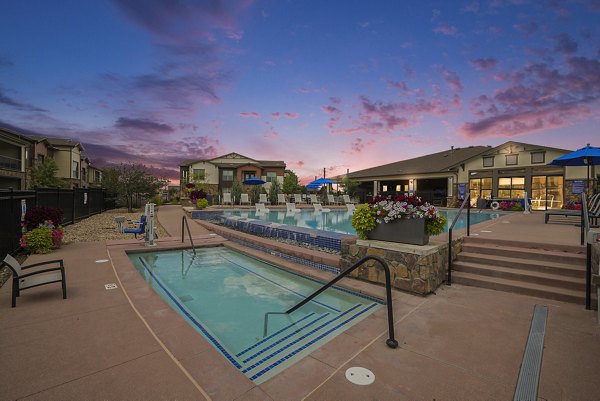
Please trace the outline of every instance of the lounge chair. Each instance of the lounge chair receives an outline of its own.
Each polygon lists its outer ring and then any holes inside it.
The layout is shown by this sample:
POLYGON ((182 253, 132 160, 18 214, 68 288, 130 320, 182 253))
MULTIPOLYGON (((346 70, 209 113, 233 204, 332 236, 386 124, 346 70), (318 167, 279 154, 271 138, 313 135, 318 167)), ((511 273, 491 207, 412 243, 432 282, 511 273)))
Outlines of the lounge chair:
POLYGON ((296 208, 294 203, 288 203, 290 202, 286 203, 286 210, 287 212, 291 212, 296 213, 301 211, 300 209, 296 208))
POLYGON ((316 195, 315 194, 311 194, 309 197, 310 202, 311 204, 318 203, 319 203, 319 201, 316 195))
POLYGON ((350 198, 350 196, 346 194, 347 195, 343 195, 343 200, 344 204, 353 204, 356 202, 353 202, 350 198))
POLYGON ((346 204, 346 205, 348 212, 352 212, 353 213, 356 209, 355 205, 351 203, 350 203, 346 204))
POLYGON ((315 212, 330 212, 331 210, 332 209, 325 208, 324 209, 320 203, 313 203, 313 206, 315 210, 315 212))
POLYGON ((137 227, 127 227, 122 230, 123 233, 134 233, 136 239, 138 234, 145 234, 146 229, 147 219, 145 215, 142 215, 139 221, 140 222, 133 222, 133 224, 137 227))
POLYGON ((270 211, 270 209, 266 208, 264 203, 256 203, 255 205, 256 209, 256 213, 269 213, 270 211))
POLYGON ((299 204, 303 203, 302 202, 302 198, 301 194, 295 194, 293 195, 294 199, 294 203, 299 204))
POLYGON ((240 199, 240 205, 245 204, 251 205, 251 203, 249 199, 249 195, 244 193, 242 193, 240 199))
POLYGON ((63 299, 67 299, 66 288, 66 280, 63 259, 40 262, 22 266, 12 256, 7 254, 2 263, 9 266, 13 276, 12 291, 12 308, 16 307, 16 298, 20 296, 20 291, 42 285, 61 282, 62 284, 63 299), (31 272, 26 274, 22 274, 22 270, 52 264, 57 264, 57 266, 31 272))
POLYGON ((285 204, 286 202, 285 194, 278 194, 277 197, 277 204, 285 204))
POLYGON ((228 204, 233 205, 231 194, 232 193, 223 193, 222 199, 222 203, 223 205, 228 204))
POLYGON ((265 194, 259 194, 259 202, 265 204, 269 203, 268 202, 267 195, 265 194))
POLYGON ((338 202, 337 202, 333 194, 327 194, 327 198, 328 202, 329 205, 336 204, 336 205, 340 203, 338 202))
MULTIPOLYGON (((600 217, 600 193, 599 193, 592 196, 588 202, 588 215, 589 219, 597 224, 598 220, 600 217)), ((561 216, 566 217, 581 216, 581 210, 559 209, 551 210, 545 211, 544 218, 546 224, 548 223, 550 216, 561 216)))

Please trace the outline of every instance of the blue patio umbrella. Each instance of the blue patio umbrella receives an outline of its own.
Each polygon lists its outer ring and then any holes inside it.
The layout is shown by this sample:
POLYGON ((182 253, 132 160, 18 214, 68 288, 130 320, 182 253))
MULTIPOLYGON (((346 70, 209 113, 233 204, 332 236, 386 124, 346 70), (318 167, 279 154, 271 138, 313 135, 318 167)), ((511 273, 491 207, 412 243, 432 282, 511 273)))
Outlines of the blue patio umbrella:
POLYGON ((243 183, 245 185, 262 185, 266 183, 264 180, 254 177, 244 180, 243 183))
POLYGON ((566 154, 551 161, 548 165, 563 166, 587 166, 587 186, 589 189, 590 171, 590 166, 595 165, 600 165, 600 148, 590 146, 588 143, 587 146, 570 153, 566 154))
POLYGON ((313 181, 308 184, 308 185, 315 184, 321 185, 328 184, 334 184, 337 182, 324 178, 320 178, 318 179, 313 181))
POLYGON ((308 189, 319 189, 321 188, 321 184, 316 183, 312 182, 306 185, 307 190, 308 189))

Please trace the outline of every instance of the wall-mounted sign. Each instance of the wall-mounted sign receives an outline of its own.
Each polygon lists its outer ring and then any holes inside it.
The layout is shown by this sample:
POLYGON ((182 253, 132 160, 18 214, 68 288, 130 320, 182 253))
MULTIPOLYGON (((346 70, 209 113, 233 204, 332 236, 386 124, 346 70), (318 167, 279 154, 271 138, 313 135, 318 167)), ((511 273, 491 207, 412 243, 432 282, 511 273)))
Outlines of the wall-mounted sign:
POLYGON ((459 183, 458 186, 458 198, 461 199, 465 199, 466 195, 466 183, 459 183))
POLYGON ((84 192, 84 201, 83 203, 84 205, 87 204, 87 192, 84 192))
POLYGON ((580 194, 584 192, 585 186, 585 181, 581 180, 575 180, 573 181, 572 182, 572 193, 575 194, 580 194))
POLYGON ((25 215, 27 210, 27 206, 26 201, 27 200, 23 199, 21 201, 21 220, 22 222, 25 218, 25 215))

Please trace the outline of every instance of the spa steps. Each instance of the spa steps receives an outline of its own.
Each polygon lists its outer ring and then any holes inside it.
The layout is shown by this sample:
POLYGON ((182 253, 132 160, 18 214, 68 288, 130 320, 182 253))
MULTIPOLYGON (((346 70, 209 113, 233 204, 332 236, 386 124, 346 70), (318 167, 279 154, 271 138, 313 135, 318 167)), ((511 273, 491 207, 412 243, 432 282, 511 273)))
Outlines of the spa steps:
POLYGON ((452 278, 454 283, 510 292, 584 305, 585 301, 585 247, 528 243, 506 240, 497 240, 469 237, 465 237, 462 248, 453 264, 452 278))

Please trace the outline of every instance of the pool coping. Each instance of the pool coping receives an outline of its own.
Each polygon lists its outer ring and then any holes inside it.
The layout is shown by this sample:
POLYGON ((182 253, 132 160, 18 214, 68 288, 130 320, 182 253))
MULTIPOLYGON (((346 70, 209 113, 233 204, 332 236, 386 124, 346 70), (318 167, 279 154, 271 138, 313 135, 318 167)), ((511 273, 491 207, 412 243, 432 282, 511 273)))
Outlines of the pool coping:
MULTIPOLYGON (((138 241, 107 241, 107 250, 122 290, 136 311, 152 333, 163 346, 191 377, 210 394, 219 394, 219 398, 225 394, 230 395, 230 399, 235 399, 256 386, 270 386, 274 382, 278 382, 285 371, 260 384, 256 385, 227 360, 199 333, 193 328, 152 289, 135 268, 129 258, 130 253, 190 248, 189 243, 182 243, 179 239, 170 237, 157 240, 155 247, 148 247, 138 241), (210 366, 214 374, 207 374, 205 366, 210 366)), ((267 262, 320 281, 327 281, 334 277, 333 274, 290 262, 257 250, 249 249, 215 234, 193 235, 194 242, 201 247, 227 246, 267 262)), ((352 357, 356 350, 348 345, 348 331, 359 333, 372 333, 374 327, 387 328, 386 315, 386 308, 381 308, 299 361, 294 366, 300 364, 314 354, 322 354, 322 348, 335 349, 344 361, 352 357)), ((358 293, 385 300, 385 289, 377 285, 345 277, 338 283, 340 287, 349 289, 358 293)), ((315 377, 312 389, 322 383, 322 378, 315 377)), ((393 291, 393 300, 398 296, 407 296, 401 292, 393 291)))

